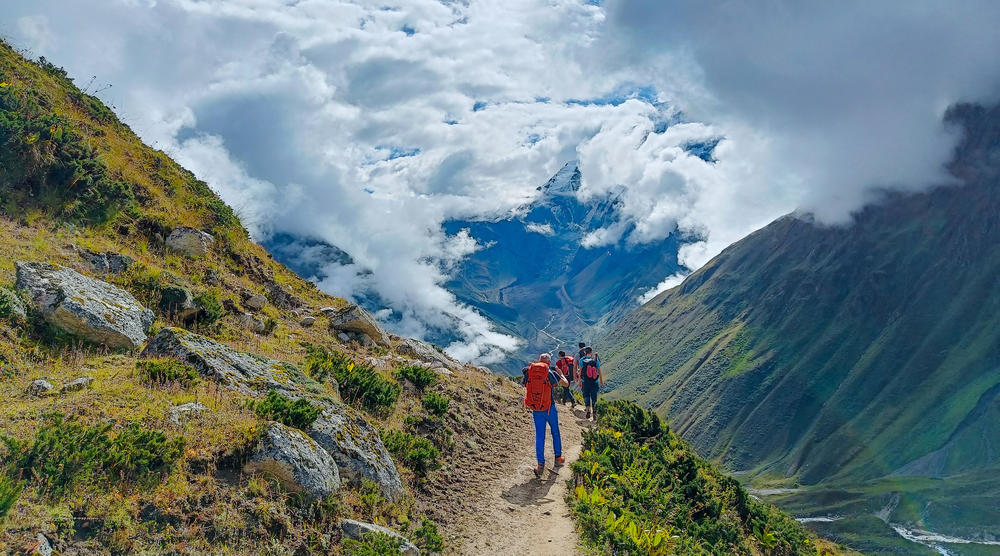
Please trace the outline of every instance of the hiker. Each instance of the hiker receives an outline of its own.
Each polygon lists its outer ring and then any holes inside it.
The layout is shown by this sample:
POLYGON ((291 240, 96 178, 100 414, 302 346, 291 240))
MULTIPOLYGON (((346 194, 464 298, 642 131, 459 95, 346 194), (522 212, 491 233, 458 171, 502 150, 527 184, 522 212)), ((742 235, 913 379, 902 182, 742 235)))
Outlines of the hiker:
POLYGON ((539 360, 531 364, 523 370, 525 391, 524 405, 532 410, 535 430, 537 467, 534 471, 536 477, 541 477, 545 463, 544 454, 546 423, 551 429, 555 459, 555 466, 565 465, 565 459, 562 455, 562 448, 558 422, 558 416, 554 400, 553 385, 568 386, 568 381, 555 369, 551 365, 551 357, 548 353, 544 353, 539 356, 539 360))
POLYGON ((593 416, 596 421, 596 405, 598 397, 599 388, 604 385, 604 381, 600 366, 600 360, 593 352, 592 347, 585 347, 583 356, 579 361, 578 367, 580 378, 580 384, 586 408, 586 419, 589 419, 593 416))
POLYGON ((571 389, 571 385, 575 382, 575 359, 571 356, 567 356, 565 351, 558 351, 559 358, 556 363, 556 366, 559 371, 566 379, 569 384, 562 388, 562 397, 561 402, 564 406, 568 400, 571 404, 571 408, 575 408, 575 398, 571 389))
POLYGON ((586 346, 586 345, 583 341, 578 344, 579 349, 577 358, 576 360, 578 364, 585 356, 586 354, 585 350, 586 346))

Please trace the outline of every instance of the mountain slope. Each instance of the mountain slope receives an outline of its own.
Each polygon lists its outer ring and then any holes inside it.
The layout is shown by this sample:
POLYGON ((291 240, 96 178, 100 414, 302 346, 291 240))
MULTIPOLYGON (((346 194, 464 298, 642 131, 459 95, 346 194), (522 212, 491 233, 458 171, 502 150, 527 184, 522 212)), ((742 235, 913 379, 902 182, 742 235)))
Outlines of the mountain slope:
MULTIPOLYGON (((370 330, 382 345, 338 334, 344 300, 325 294, 269 257, 263 248, 253 243, 233 213, 207 186, 162 153, 145 146, 105 105, 76 88, 61 69, 46 62, 31 63, 0 41, 0 400, 0 554, 398 554, 399 539, 376 537, 351 543, 349 518, 391 527, 430 553, 457 548, 462 531, 454 516, 482 515, 476 495, 493 488, 497 471, 516 474, 510 454, 530 449, 530 423, 520 405, 520 387, 510 380, 452 361, 422 344, 370 330), (90 288, 71 293, 22 286, 25 267, 52 270, 90 288), (107 346, 87 333, 130 324, 132 347, 107 346), (170 239, 183 228, 194 241, 182 249, 170 239), (491 471, 470 473, 470 460, 491 471), (85 314, 89 321, 66 320, 67 314, 85 314)), ((321 256, 347 256, 314 243, 321 256)))
POLYGON ((443 226, 450 235, 466 229, 484 248, 471 255, 456 268, 446 286, 461 301, 478 309, 503 331, 525 340, 526 345, 506 363, 510 369, 519 369, 524 359, 557 345, 572 346, 581 340, 589 341, 592 328, 616 321, 636 306, 636 298, 681 268, 677 262, 678 239, 673 236, 655 244, 635 246, 619 244, 594 248, 583 247, 582 241, 591 232, 612 225, 617 217, 618 193, 582 202, 576 197, 582 175, 575 162, 570 162, 539 189, 538 198, 515 214, 492 221, 449 221, 443 226))
POLYGON ((949 110, 948 121, 965 129, 950 170, 963 183, 913 195, 892 195, 859 213, 851 227, 824 227, 787 215, 730 247, 679 286, 663 293, 624 319, 607 335, 605 355, 616 397, 635 398, 666 416, 674 427, 704 455, 736 468, 806 483, 857 482, 897 474, 943 477, 1000 466, 997 420, 1000 400, 1000 109, 963 105, 949 110))

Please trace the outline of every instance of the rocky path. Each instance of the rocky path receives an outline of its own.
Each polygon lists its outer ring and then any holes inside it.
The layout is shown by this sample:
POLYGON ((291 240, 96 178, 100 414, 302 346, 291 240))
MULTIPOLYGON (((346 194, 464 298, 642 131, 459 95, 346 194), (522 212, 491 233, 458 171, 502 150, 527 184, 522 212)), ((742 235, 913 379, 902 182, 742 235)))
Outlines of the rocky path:
POLYGON ((534 432, 528 412, 522 411, 523 426, 515 427, 508 451, 497 453, 477 471, 490 479, 481 483, 482 490, 467 493, 472 499, 473 514, 460 517, 460 535, 454 544, 457 553, 470 555, 495 554, 569 555, 578 553, 579 539, 566 501, 571 475, 569 464, 577 459, 581 450, 582 431, 587 425, 581 410, 575 414, 567 407, 559 405, 560 427, 566 466, 553 468, 551 436, 546 437, 546 471, 540 479, 535 477, 534 432))

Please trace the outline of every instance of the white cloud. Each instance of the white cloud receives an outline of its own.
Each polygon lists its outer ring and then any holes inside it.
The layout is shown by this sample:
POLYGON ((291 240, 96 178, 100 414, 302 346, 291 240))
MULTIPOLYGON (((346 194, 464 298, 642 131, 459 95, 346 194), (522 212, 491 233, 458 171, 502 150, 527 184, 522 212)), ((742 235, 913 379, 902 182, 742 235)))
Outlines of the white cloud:
POLYGON ((565 162, 579 158, 583 179, 580 196, 620 194, 620 220, 584 238, 585 245, 655 241, 677 229, 705 240, 682 247, 680 261, 693 270, 746 233, 795 208, 816 211, 821 221, 841 222, 871 196, 871 186, 920 187, 946 179, 940 169, 953 141, 940 127, 940 114, 952 101, 981 99, 1000 91, 999 36, 994 29, 1000 4, 983 0, 959 3, 773 2, 762 5, 609 0, 601 7, 582 0, 513 0, 509 2, 401 0, 388 4, 334 0, 283 2, 269 0, 39 1, 0 4, 0 33, 82 76, 115 85, 101 94, 144 139, 174 156, 206 181, 239 211, 257 237, 274 230, 320 237, 350 252, 357 265, 329 268, 321 287, 345 297, 375 292, 388 304, 397 331, 418 336, 435 329, 459 329, 464 339, 447 348, 460 357, 487 362, 515 343, 441 287, 453 262, 481 247, 467 234, 446 238, 439 225, 446 219, 500 214, 522 205, 565 162), (687 144, 720 139, 710 163, 686 151, 687 144))
POLYGON ((645 292, 636 299, 640 304, 644 304, 650 301, 661 293, 681 284, 688 274, 689 273, 678 272, 664 279, 661 283, 645 292))
POLYGON ((554 236, 555 233, 551 224, 545 224, 529 223, 525 226, 527 231, 547 236, 554 236))

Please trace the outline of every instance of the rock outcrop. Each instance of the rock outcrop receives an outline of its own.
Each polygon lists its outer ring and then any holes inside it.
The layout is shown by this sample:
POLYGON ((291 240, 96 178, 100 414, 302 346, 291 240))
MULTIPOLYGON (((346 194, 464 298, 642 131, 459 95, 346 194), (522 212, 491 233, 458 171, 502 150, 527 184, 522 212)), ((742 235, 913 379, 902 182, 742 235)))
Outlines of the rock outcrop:
POLYGON ((325 450, 335 461, 342 479, 358 485, 364 478, 376 482, 387 499, 398 500, 404 491, 399 474, 376 429, 369 424, 359 412, 332 399, 321 386, 292 365, 235 350, 212 340, 183 329, 169 327, 164 329, 153 338, 143 353, 143 357, 172 357, 190 364, 203 375, 214 379, 231 389, 249 395, 263 395, 272 389, 292 399, 304 398, 324 409, 320 417, 304 432, 325 450))
POLYGON ((202 375, 212 378, 233 390, 249 395, 263 395, 272 389, 286 395, 319 394, 323 392, 322 387, 291 364, 236 350, 201 335, 177 327, 168 327, 161 330, 149 343, 143 352, 143 357, 171 357, 190 364, 202 375))
POLYGON ((341 529, 345 537, 350 539, 359 540, 367 533, 382 533, 399 540, 400 544, 399 553, 408 556, 419 556, 419 550, 414 544, 401 534, 395 531, 382 526, 347 519, 343 519, 340 523, 341 529))
POLYGON ((340 488, 340 477, 336 462, 323 448, 299 430, 277 423, 271 423, 265 431, 257 447, 244 467, 245 472, 266 474, 275 478, 288 491, 303 494, 312 500, 324 500, 340 488))
POLYGON ((196 415, 209 411, 209 408, 200 402, 189 402, 176 406, 172 406, 169 412, 169 418, 174 424, 180 426, 187 420, 196 415))
POLYGON ((192 228, 180 227, 172 230, 166 240, 167 246, 173 249, 191 257, 200 257, 206 255, 213 245, 215 240, 213 236, 205 232, 192 228))
POLYGON ((258 294, 252 294, 244 301, 244 305, 249 309, 256 311, 263 309, 267 303, 267 299, 264 295, 258 294))
POLYGON ((363 480, 368 479, 378 484, 383 495, 388 499, 394 501, 400 499, 404 492, 402 482, 397 470, 376 429, 369 424, 359 412, 339 404, 324 404, 324 410, 320 417, 305 432, 318 443, 336 460, 342 479, 354 485, 360 485, 363 480))
POLYGON ((147 338, 146 334, 154 319, 153 312, 145 308, 129 293, 108 283, 82 275, 73 270, 55 265, 35 262, 17 262, 17 288, 28 292, 35 306, 47 322, 65 331, 90 341, 114 348, 132 348, 140 346, 147 338))
POLYGON ((53 390, 53 385, 45 379, 39 379, 32 382, 27 389, 27 393, 32 396, 42 396, 53 390))
POLYGON ((125 272, 134 264, 134 260, 129 256, 113 252, 94 252, 83 248, 77 247, 77 251, 81 257, 86 261, 94 272, 101 274, 119 274, 125 272))
POLYGON ((463 369, 464 365, 442 353, 429 344, 415 339, 406 338, 398 347, 396 351, 401 355, 413 358, 429 364, 433 367, 442 367, 454 371, 463 369))
POLYGON ((159 308, 163 314, 172 316, 174 318, 184 321, 194 318, 198 312, 198 308, 195 304, 190 291, 185 288, 178 286, 167 286, 162 290, 159 304, 159 308))
MULTIPOLYGON (((362 308, 354 304, 350 304, 340 309, 326 308, 322 309, 323 313, 327 315, 330 321, 330 328, 339 333, 343 333, 367 336, 378 345, 389 346, 389 338, 385 331, 379 326, 372 315, 362 308)), ((364 343, 362 337, 357 337, 358 341, 364 343)))
POLYGON ((61 388, 61 392, 72 392, 79 391, 90 388, 95 380, 91 377, 80 377, 78 378, 66 383, 61 388))

